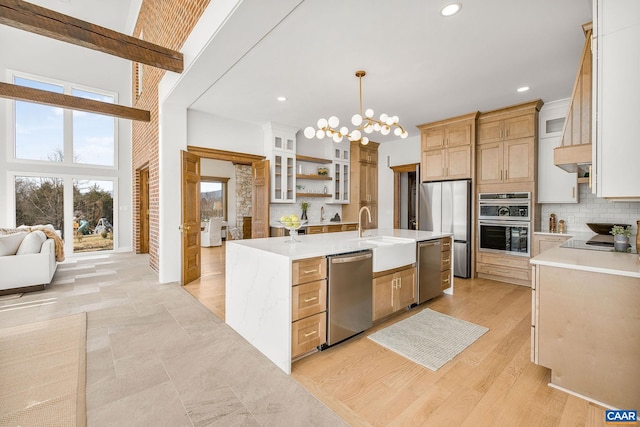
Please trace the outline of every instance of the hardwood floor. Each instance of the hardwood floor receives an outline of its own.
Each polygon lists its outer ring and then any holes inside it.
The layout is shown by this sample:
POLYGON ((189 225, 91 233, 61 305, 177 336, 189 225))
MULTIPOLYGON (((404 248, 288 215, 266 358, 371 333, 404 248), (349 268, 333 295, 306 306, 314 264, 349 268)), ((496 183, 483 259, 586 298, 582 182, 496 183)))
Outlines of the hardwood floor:
MULTIPOLYGON (((365 333, 337 346, 299 360, 293 364, 292 377, 351 425, 360 426, 604 426, 604 408, 548 386, 550 371, 530 362, 531 289, 485 279, 455 279, 455 295, 443 295, 391 319, 384 321, 365 333), (427 308, 490 328, 489 332, 436 372, 424 368, 369 340, 367 335, 418 312, 427 308)), ((224 320, 224 246, 213 248, 202 248, 202 278, 184 287, 215 314, 224 320)))

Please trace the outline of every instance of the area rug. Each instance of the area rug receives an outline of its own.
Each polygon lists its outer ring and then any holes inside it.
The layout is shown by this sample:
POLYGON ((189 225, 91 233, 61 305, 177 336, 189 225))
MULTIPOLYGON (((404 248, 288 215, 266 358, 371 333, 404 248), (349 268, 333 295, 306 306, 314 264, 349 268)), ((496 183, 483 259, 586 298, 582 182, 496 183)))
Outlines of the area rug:
POLYGON ((375 342, 431 370, 436 371, 487 332, 488 328, 468 322, 428 309, 424 310, 408 318, 387 327, 372 334, 367 337, 375 342))
POLYGON ((86 403, 85 398, 86 376, 86 313, 78 314, 4 329, 0 329, 0 425, 15 426, 55 425, 60 426, 86 426, 86 403))

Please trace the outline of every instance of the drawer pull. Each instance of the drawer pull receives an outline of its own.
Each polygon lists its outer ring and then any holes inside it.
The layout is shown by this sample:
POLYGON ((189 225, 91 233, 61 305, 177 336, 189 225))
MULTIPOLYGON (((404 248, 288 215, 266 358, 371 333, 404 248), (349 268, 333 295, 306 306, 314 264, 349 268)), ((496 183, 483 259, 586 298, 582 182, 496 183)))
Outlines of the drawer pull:
POLYGON ((309 274, 318 272, 318 270, 316 269, 312 269, 314 270, 304 270, 304 274, 309 274))
POLYGON ((450 262, 450 258, 446 258, 448 259, 445 259, 444 258, 443 263, 449 263, 450 262))
POLYGON ((316 296, 313 297, 304 299, 304 302, 307 303, 318 299, 317 298, 316 296))
POLYGON ((306 334, 304 334, 304 336, 305 338, 313 335, 317 333, 317 331, 315 330, 306 334))
POLYGON ((449 283, 450 281, 450 280, 448 277, 447 279, 442 281, 445 283, 449 283))
POLYGON ((450 242, 447 242, 443 243, 443 246, 451 246, 451 243, 450 242))

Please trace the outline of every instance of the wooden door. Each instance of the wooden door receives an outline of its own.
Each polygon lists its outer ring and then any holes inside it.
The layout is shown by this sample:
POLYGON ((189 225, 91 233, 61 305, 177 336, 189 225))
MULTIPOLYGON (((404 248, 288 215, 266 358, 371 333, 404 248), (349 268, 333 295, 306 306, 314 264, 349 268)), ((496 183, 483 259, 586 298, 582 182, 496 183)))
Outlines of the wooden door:
POLYGON ((398 279, 397 281, 398 303, 397 310, 411 305, 417 302, 416 293, 416 269, 415 267, 397 272, 394 276, 398 279))
POLYGON ((252 195, 252 221, 251 238, 264 238, 269 237, 269 189, 270 185, 269 178, 269 160, 264 160, 252 163, 252 174, 253 178, 252 195))
POLYGON ((484 144, 477 146, 478 166, 478 184, 499 183, 503 182, 502 181, 503 148, 502 143, 493 143, 491 144, 484 144))
POLYGON ((149 235, 150 237, 149 228, 149 171, 148 167, 139 171, 139 249, 139 253, 144 254, 149 252, 149 235))
POLYGON ((504 139, 514 139, 534 136, 535 130, 535 125, 534 114, 528 113, 524 115, 505 119, 504 124, 504 139))
POLYGON ((471 146, 469 145, 446 149, 446 153, 445 176, 449 179, 462 179, 471 178, 471 146))
POLYGON ((200 238, 200 160, 198 156, 182 150, 182 223, 181 227, 182 235, 182 285, 185 285, 200 277, 201 271, 200 238))
POLYGON ((503 139, 503 120, 498 119, 490 120, 480 120, 478 124, 478 138, 477 143, 480 144, 495 142, 499 141, 503 139))
POLYGON ((447 132, 447 138, 446 147, 454 147, 467 145, 471 145, 471 125, 467 124, 453 124, 448 127, 447 132))
POLYGON ((533 161, 534 156, 533 149, 534 144, 531 138, 519 139, 521 140, 506 141, 504 144, 504 182, 524 182, 533 181, 534 178, 533 161))
POLYGON ((434 128, 430 128, 423 131, 422 136, 422 149, 425 150, 439 149, 444 147, 444 128, 441 126, 434 128))
POLYGON ((373 320, 375 321, 391 314, 395 311, 394 304, 393 274, 389 274, 383 276, 377 277, 373 279, 373 320))
POLYGON ((445 177, 444 172, 444 150, 434 150, 430 151, 422 151, 422 181, 430 181, 442 179, 445 177))

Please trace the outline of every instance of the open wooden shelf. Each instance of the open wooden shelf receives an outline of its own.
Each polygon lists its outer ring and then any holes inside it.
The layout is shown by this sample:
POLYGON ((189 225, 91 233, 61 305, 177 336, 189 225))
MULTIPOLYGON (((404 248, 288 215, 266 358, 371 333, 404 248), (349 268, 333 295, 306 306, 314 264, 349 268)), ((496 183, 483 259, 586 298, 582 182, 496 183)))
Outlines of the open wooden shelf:
POLYGON ((588 184, 589 182, 589 177, 582 177, 577 179, 578 184, 588 184))
POLYGON ((296 197, 331 197, 331 195, 330 193, 326 194, 322 193, 303 193, 297 192, 296 195, 296 197))
POLYGON ((332 160, 325 159, 302 155, 297 154, 296 156, 296 160, 299 161, 309 162, 314 163, 327 164, 332 163, 332 160))
POLYGON ((314 174, 316 175, 297 174, 296 177, 298 179, 317 180, 329 180, 333 179, 330 176, 326 175, 320 175, 314 174))

